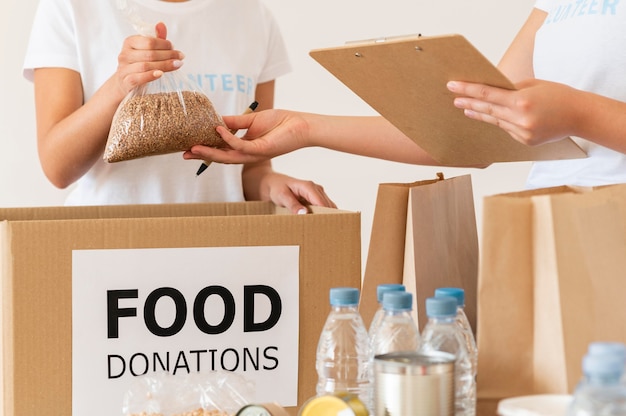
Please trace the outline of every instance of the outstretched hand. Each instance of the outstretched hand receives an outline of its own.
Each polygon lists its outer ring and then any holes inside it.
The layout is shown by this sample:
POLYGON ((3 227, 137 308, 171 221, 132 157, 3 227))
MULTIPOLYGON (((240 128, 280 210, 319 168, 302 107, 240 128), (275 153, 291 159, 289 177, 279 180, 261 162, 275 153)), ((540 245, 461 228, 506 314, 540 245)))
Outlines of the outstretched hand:
POLYGON ((308 123, 296 112, 281 110, 265 110, 259 112, 234 116, 223 116, 224 121, 228 128, 217 126, 217 131, 224 140, 231 147, 218 149, 200 145, 194 146, 183 154, 184 159, 198 159, 229 164, 252 163, 272 158, 307 146, 305 140, 308 123), (238 130, 247 130, 244 136, 240 138, 232 134, 229 129, 238 130))

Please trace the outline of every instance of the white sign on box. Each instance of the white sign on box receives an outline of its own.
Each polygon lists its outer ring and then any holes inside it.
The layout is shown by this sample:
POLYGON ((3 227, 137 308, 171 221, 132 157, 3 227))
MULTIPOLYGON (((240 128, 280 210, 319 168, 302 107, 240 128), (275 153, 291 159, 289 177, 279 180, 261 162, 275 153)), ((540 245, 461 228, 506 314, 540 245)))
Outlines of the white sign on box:
POLYGON ((244 247, 74 250, 72 262, 72 415, 120 415, 124 393, 136 376, 166 371, 174 375, 200 371, 224 370, 238 372, 256 383, 257 402, 277 402, 284 406, 297 406, 298 366, 299 280, 299 246, 244 247))

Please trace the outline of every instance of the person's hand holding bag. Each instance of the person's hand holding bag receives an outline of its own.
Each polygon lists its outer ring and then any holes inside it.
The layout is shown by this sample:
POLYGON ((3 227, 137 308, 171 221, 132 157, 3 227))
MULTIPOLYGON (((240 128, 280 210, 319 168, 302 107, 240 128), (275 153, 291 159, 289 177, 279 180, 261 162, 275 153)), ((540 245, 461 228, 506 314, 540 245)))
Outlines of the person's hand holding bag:
MULTIPOLYGON (((216 126, 225 126, 221 117, 216 111, 211 101, 197 84, 178 71, 163 72, 158 66, 167 67, 167 62, 162 66, 159 61, 152 61, 157 65, 141 63, 128 78, 123 77, 124 83, 132 86, 136 81, 150 80, 136 86, 130 90, 119 106, 113 118, 106 145, 103 159, 111 163, 135 159, 143 157, 185 151, 197 144, 213 147, 222 147, 227 146, 215 130, 216 126)), ((128 58, 124 53, 120 55, 120 60, 124 59, 127 68, 134 68, 133 59, 136 55, 132 45, 142 46, 144 42, 156 47, 160 42, 166 41, 167 29, 163 23, 157 23, 156 28, 156 37, 129 37, 123 50, 129 52, 128 58)), ((162 55, 161 50, 152 50, 149 55, 155 59, 162 55)), ((181 61, 172 61, 173 67, 181 67, 181 61)), ((163 47, 171 47, 168 43, 160 43, 163 47)))
POLYGON ((121 92, 124 97, 135 88, 160 78, 164 73, 176 70, 183 65, 184 54, 180 51, 173 49, 172 43, 167 38, 167 29, 164 23, 160 22, 155 25, 155 36, 147 36, 139 34, 130 36, 125 40, 118 58, 118 65, 115 77, 121 92))

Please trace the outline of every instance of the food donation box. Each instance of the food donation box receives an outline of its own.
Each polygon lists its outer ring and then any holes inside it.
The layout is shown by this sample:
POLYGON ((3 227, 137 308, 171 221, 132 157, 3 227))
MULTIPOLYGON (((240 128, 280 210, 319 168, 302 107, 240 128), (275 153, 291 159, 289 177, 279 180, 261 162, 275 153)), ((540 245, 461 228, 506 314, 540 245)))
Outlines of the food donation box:
POLYGON ((294 215, 267 202, 229 203, 74 207, 0 208, 0 237, 2 284, 2 407, 4 416, 43 414, 104 416, 121 415, 124 394, 137 377, 162 372, 180 376, 203 371, 227 371, 242 374, 254 384, 257 403, 277 402, 295 416, 298 407, 316 393, 315 353, 319 334, 326 318, 329 288, 337 286, 360 287, 360 213, 316 207, 310 215, 294 215))

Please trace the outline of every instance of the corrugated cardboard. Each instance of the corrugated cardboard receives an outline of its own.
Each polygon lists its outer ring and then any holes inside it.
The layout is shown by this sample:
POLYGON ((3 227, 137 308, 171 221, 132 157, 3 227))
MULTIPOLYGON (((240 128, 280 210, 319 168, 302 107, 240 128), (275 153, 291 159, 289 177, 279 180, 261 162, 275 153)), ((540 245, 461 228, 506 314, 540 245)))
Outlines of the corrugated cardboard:
MULTIPOLYGON (((0 244, 2 281, 3 379, 3 416, 48 415, 72 415, 72 250, 81 249, 196 247, 298 245, 300 249, 300 335, 298 404, 302 403, 315 394, 315 352, 319 335, 328 311, 328 289, 334 286, 360 286, 360 213, 314 207, 310 215, 291 215, 285 210, 263 202, 190 204, 89 207, 53 207, 0 209, 0 244)), ((106 397, 105 391, 101 400, 122 400, 118 397, 106 397)), ((295 415, 297 408, 288 408, 289 413, 295 415)))
POLYGON ((513 139, 508 133, 496 126, 467 118, 453 103, 454 94, 447 90, 446 83, 453 80, 482 83, 514 90, 514 85, 469 42, 461 35, 452 34, 439 36, 411 36, 374 39, 369 41, 353 42, 342 46, 311 50, 310 55, 337 78, 379 113, 443 165, 460 166, 484 165, 499 162, 579 158, 587 156, 570 138, 537 146, 527 146, 513 139))

